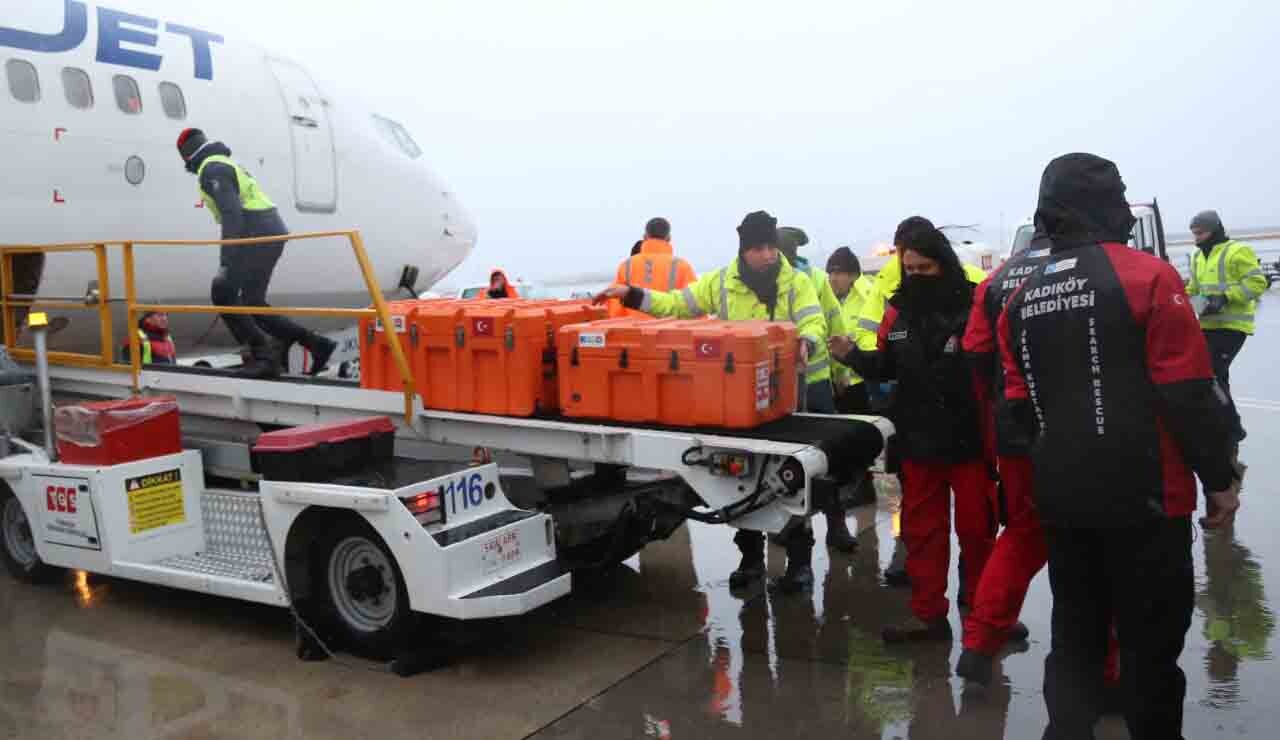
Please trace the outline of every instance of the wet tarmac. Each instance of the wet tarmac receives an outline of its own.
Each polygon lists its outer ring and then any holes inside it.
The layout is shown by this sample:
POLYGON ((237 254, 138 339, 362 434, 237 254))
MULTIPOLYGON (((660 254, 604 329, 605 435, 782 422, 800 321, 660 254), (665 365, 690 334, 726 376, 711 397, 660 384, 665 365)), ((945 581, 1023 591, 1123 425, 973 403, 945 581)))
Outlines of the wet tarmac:
MULTIPOLYGON (((883 587, 879 573, 892 557, 897 497, 891 482, 881 481, 879 504, 850 513, 860 533, 858 553, 815 555, 816 588, 808 595, 786 597, 761 589, 734 595, 726 583, 737 557, 727 528, 691 524, 597 582, 576 584, 575 594, 534 614, 487 627, 460 661, 412 679, 395 678, 360 660, 309 664, 294 660, 292 631, 284 611, 72 573, 61 586, 29 588, 0 573, 0 739, 17 738, 418 738, 675 739, 814 737, 867 738, 1038 738, 1045 722, 1041 683, 1048 642, 1050 596, 1045 573, 1033 584, 1023 616, 1032 633, 1029 644, 1003 656, 994 687, 970 692, 951 674, 959 644, 887 648, 877 639, 881 628, 906 616, 907 591, 883 587)), ((1272 526, 1279 520, 1280 450, 1280 354, 1266 346, 1280 335, 1280 312, 1265 312, 1233 371, 1233 388, 1250 434, 1241 455, 1250 464, 1242 512, 1234 530, 1196 536, 1196 611, 1181 663, 1188 677, 1186 737, 1275 737, 1280 717, 1280 670, 1275 615, 1267 595, 1280 593, 1280 543, 1272 526)), ((1128 737, 1119 719, 1104 718, 1098 738, 1128 737)), ((781 574, 782 551, 770 548, 770 571, 781 574)), ((820 543, 826 527, 819 516, 814 523, 820 543)))

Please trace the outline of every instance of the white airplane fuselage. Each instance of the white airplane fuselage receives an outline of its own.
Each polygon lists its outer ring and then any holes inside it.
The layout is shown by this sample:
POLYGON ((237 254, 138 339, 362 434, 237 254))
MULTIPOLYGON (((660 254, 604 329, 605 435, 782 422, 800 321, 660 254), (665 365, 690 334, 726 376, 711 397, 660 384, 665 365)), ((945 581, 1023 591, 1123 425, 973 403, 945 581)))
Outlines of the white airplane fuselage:
MULTIPOLYGON (((192 126, 232 148, 233 158, 256 178, 293 232, 359 229, 384 292, 394 291, 406 264, 419 268, 418 290, 426 290, 460 264, 474 246, 477 232, 467 212, 425 162, 425 156, 400 125, 320 88, 303 67, 208 29, 195 29, 168 15, 124 10, 136 0, 29 0, 0 9, 0 148, 7 172, 0 180, 0 245, 169 239, 219 239, 220 229, 200 202, 197 179, 185 170, 174 145, 181 130, 192 126), (174 89, 181 91, 182 106, 173 105, 174 89), (86 106, 84 78, 93 98, 86 106)), ((359 270, 345 242, 338 240, 292 242, 275 270, 270 295, 273 305, 367 306, 368 296, 359 270)), ((218 268, 218 247, 139 249, 136 273, 140 298, 165 302, 209 304, 210 281, 218 268)), ((40 273, 39 294, 54 297, 82 296, 97 273, 92 259, 84 255, 48 255, 40 273)), ((232 345, 223 329, 208 333, 213 316, 173 317, 172 327, 181 353, 232 345)), ((94 350, 100 342, 94 314, 68 314, 72 325, 53 339, 54 348, 94 350)), ((111 297, 123 297, 123 268, 118 251, 111 257, 111 297)), ((16 268, 14 277, 32 279, 30 261, 16 268)))

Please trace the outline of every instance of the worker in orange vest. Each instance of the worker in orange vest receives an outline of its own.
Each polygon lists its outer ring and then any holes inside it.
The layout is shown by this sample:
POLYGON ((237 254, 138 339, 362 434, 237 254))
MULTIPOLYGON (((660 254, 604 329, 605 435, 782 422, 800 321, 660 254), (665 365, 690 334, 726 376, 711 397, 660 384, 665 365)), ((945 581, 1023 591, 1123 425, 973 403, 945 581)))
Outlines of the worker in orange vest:
MULTIPOLYGON (((687 261, 674 255, 670 238, 671 226, 667 219, 659 217, 648 221, 645 227, 645 238, 640 244, 640 250, 619 265, 615 285, 627 285, 655 291, 683 290, 697 279, 695 271, 687 261)), ((623 307, 620 301, 614 300, 609 303, 610 317, 648 317, 645 313, 623 307)))

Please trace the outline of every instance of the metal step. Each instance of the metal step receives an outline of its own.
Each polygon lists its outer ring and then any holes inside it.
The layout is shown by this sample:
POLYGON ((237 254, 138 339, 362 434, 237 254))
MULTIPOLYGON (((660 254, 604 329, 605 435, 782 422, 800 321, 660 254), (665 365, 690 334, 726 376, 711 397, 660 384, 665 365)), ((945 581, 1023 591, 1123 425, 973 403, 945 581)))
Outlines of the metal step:
POLYGON ((273 552, 260 518, 260 503, 258 494, 215 489, 204 492, 201 503, 206 548, 204 552, 175 556, 159 561, 155 565, 183 572, 220 576, 259 583, 270 583, 275 579, 272 564, 273 552))
POLYGON ((203 554, 174 556, 157 562, 158 566, 181 572, 217 576, 258 583, 273 583, 274 573, 269 559, 256 559, 239 557, 222 553, 201 553, 203 554))

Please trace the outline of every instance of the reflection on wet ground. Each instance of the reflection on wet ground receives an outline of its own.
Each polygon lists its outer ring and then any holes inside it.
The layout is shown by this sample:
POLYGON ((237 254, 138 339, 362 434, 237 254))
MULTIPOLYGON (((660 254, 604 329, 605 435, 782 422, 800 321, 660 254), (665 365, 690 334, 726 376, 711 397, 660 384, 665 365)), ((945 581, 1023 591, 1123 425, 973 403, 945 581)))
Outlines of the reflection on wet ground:
MULTIPOLYGON (((282 611, 73 573, 60 588, 29 588, 0 573, 0 738, 311 738, 398 737, 598 739, 605 738, 836 737, 849 738, 1035 738, 1043 730, 1042 672, 1048 641, 1050 595, 1044 573, 1033 584, 1023 616, 1033 635, 1022 651, 1002 655, 995 685, 986 691, 969 691, 951 674, 959 644, 886 648, 877 638, 882 627, 907 616, 907 592, 882 586, 879 572, 893 557, 897 493, 892 480, 880 480, 879 504, 852 512, 861 547, 853 556, 816 552, 814 592, 797 598, 777 595, 763 587, 733 594, 726 583, 738 557, 727 528, 691 524, 603 577, 576 583, 573 596, 527 617, 477 629, 467 656, 449 667, 405 681, 356 660, 314 664, 295 661, 288 620, 282 611)), ((1190 738, 1273 736, 1280 712, 1275 615, 1267 595, 1280 592, 1279 545, 1271 525, 1279 516, 1280 460, 1268 455, 1280 442, 1280 379, 1270 373, 1266 348, 1255 338, 1238 360, 1233 385, 1250 432, 1241 454, 1251 464, 1243 514, 1233 531, 1196 535, 1197 607, 1182 662, 1188 677, 1186 735, 1190 738)), ((1099 738, 1128 737, 1120 720, 1105 718, 1099 738)), ((769 571, 781 575, 784 553, 771 546, 769 571)), ((820 543, 826 526, 819 516, 814 525, 820 543)))

